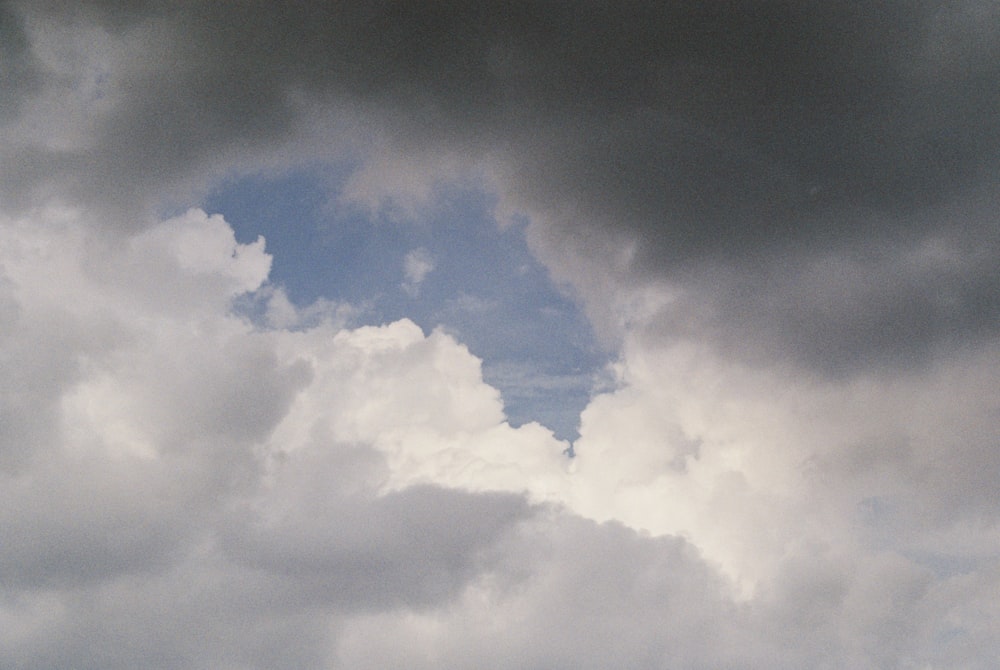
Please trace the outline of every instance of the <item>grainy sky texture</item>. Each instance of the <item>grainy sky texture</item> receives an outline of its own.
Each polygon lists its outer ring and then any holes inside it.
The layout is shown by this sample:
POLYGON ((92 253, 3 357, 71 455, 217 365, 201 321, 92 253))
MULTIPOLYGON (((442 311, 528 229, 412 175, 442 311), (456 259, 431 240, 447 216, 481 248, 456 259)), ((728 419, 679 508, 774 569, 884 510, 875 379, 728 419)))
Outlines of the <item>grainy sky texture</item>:
POLYGON ((919 2, 122 2, 0 1, 0 668, 21 669, 703 668, 985 670, 1000 664, 1000 4, 985 1, 919 2))

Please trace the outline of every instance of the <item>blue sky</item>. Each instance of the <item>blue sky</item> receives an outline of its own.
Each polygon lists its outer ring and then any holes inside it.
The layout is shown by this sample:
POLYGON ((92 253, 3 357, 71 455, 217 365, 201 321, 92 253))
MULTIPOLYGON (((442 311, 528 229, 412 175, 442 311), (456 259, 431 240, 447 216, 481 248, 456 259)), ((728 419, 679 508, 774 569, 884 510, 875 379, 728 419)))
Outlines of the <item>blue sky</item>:
POLYGON ((547 271, 528 250, 522 224, 499 225, 494 216, 495 196, 472 188, 441 187, 432 201, 406 220, 342 203, 341 190, 351 169, 319 166, 280 175, 252 176, 227 182, 212 192, 201 205, 209 213, 223 213, 241 243, 251 242, 262 235, 273 258, 270 282, 283 287, 292 302, 302 308, 321 298, 360 307, 356 325, 378 325, 408 317, 427 331, 440 327, 453 334, 483 361, 485 380, 502 391, 509 419, 516 424, 537 420, 564 439, 575 439, 580 412, 599 383, 611 354, 600 346, 578 304, 569 296, 570 286, 555 287, 547 271), (406 289, 405 258, 415 250, 426 255, 434 265, 415 289, 406 289))

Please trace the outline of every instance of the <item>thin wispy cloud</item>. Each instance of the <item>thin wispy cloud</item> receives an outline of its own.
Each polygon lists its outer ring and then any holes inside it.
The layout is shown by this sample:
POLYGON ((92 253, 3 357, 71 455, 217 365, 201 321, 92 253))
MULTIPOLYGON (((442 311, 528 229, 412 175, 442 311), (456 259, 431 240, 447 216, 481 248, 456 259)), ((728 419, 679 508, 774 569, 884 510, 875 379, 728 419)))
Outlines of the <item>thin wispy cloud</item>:
POLYGON ((420 248, 408 252, 404 258, 403 268, 405 279, 401 286, 408 295, 415 297, 419 294, 420 286, 435 267, 434 260, 426 249, 420 248))

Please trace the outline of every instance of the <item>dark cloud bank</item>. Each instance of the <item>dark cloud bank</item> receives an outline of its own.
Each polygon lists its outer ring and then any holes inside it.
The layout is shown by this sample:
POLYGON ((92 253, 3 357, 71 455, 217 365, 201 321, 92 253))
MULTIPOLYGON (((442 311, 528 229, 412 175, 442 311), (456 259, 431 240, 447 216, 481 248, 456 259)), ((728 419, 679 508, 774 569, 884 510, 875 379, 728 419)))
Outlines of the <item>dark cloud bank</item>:
MULTIPOLYGON (((239 8, 207 3, 90 4, 28 3, 29 16, 48 16, 56 23, 98 23, 111 38, 136 40, 124 63, 116 107, 96 124, 88 147, 65 152, 22 147, 5 154, 4 194, 15 203, 35 189, 129 207, 189 181, 199 169, 225 170, 236 160, 277 150, 323 108, 386 139, 401 153, 458 154, 470 164, 489 162, 511 204, 537 215, 541 253, 558 269, 561 254, 602 258, 609 243, 634 242, 636 251, 620 279, 630 286, 666 280, 684 292, 659 327, 668 334, 687 327, 750 356, 784 357, 839 375, 875 364, 907 365, 922 362, 942 345, 962 345, 995 337, 998 322, 996 192, 1000 66, 996 8, 988 3, 876 2, 594 3, 468 3, 242 3, 239 8), (926 248, 939 254, 919 263, 926 248)), ((5 71, 10 108, 44 84, 15 12, 7 9, 5 71)))

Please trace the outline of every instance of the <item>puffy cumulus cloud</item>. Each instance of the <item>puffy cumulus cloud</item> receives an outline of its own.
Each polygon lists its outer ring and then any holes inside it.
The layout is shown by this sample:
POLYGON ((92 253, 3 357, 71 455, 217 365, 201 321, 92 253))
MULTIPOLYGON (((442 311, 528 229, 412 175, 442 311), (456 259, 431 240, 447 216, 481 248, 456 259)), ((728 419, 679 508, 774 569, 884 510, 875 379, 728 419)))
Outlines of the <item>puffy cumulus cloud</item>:
POLYGON ((289 360, 305 355, 313 372, 309 393, 301 395, 274 433, 273 442, 291 455, 323 438, 344 445, 368 444, 380 454, 384 472, 373 485, 387 492, 415 485, 448 485, 471 491, 507 491, 530 494, 537 502, 555 501, 566 484, 570 462, 565 455, 568 445, 536 422, 515 429, 506 422, 500 394, 482 381, 481 361, 440 329, 426 336, 416 324, 405 320, 391 324, 344 330, 318 328, 283 334, 277 346, 289 360))
MULTIPOLYGON (((425 397, 407 399, 405 390, 366 382, 353 371, 351 389, 370 388, 382 409, 374 423, 355 405, 321 430, 351 443, 370 442, 380 451, 379 470, 367 472, 387 491, 406 491, 407 484, 436 482, 467 491, 526 491, 534 500, 554 502, 556 511, 519 526, 487 552, 493 559, 439 608, 373 611, 346 621, 334 645, 338 667, 386 665, 405 658, 419 667, 477 667, 488 661, 515 666, 602 667, 622 657, 638 667, 798 667, 989 666, 997 621, 990 604, 1000 543, 992 484, 995 476, 996 351, 975 351, 922 372, 890 378, 874 373, 850 380, 801 377, 794 366, 771 370, 733 364, 702 343, 662 348, 658 339, 631 338, 617 369, 619 388, 596 396, 583 415, 573 462, 557 456, 560 445, 536 425, 513 430, 487 409, 498 402, 479 382, 478 364, 436 332, 427 337, 403 321, 388 327, 341 332, 328 345, 353 349, 351 370, 410 370, 423 379, 443 374, 457 393, 461 418, 424 412, 425 397), (975 595, 964 586, 972 579, 986 590, 975 595)), ((282 426, 299 430, 315 423, 290 416, 282 426)), ((333 384, 317 398, 338 398, 333 384)), ((329 378, 334 385, 347 378, 343 370, 329 378)))
POLYGON ((427 485, 388 490, 389 466, 381 447, 401 438, 409 428, 452 438, 455 451, 475 444, 478 433, 506 426, 498 394, 481 381, 478 360, 444 334, 425 335, 410 322, 343 332, 331 319, 293 331, 259 327, 230 308, 236 298, 263 285, 270 263, 261 241, 240 245, 223 219, 194 210, 124 238, 110 238, 80 212, 53 210, 3 222, 3 365, 2 497, 0 567, 5 577, 0 603, 0 663, 6 667, 287 667, 319 664, 341 617, 353 612, 407 607, 426 608, 447 600, 491 561, 485 550, 534 511, 517 493, 474 494, 427 485))
POLYGON ((228 297, 259 285, 267 275, 267 261, 260 245, 238 246, 226 225, 193 212, 153 230, 153 238, 137 237, 110 269, 103 241, 90 235, 71 212, 4 223, 3 269, 19 313, 3 337, 4 438, 0 447, 4 456, 5 534, 14 540, 2 549, 10 584, 74 581, 158 563, 185 530, 184 507, 237 481, 252 465, 245 445, 261 439, 309 374, 304 366, 281 366, 264 342, 239 337, 240 328, 203 305, 224 305, 228 297), (218 240, 219 224, 224 231, 215 266, 188 262, 185 244, 190 244, 196 221, 202 222, 206 246, 218 240), (145 275, 151 257, 161 261, 171 273, 145 275), (163 458, 187 475, 176 478, 161 466, 163 458), (171 289, 167 300, 159 293, 160 281, 171 289), (218 355, 233 346, 232 358, 218 355))
POLYGON ((498 393, 482 382, 481 362, 443 331, 426 334, 410 321, 346 329, 328 309, 326 318, 289 329, 251 320, 237 308, 248 291, 281 301, 281 291, 265 284, 269 262, 261 241, 240 245, 223 219, 194 210, 120 238, 88 223, 84 212, 51 210, 4 222, 4 414, 0 570, 0 660, 5 667, 374 667, 403 661, 416 667, 603 667, 623 660, 633 667, 984 667, 995 638, 996 535, 989 415, 996 408, 994 359, 974 358, 937 369, 924 381, 803 382, 789 373, 731 368, 704 346, 662 350, 636 339, 619 364, 619 387, 596 397, 583 416, 576 460, 566 458, 566 446, 540 425, 509 426, 498 393), (960 377, 966 389, 930 411, 960 377))
MULTIPOLYGON (((374 668, 400 663, 419 668, 446 667, 471 668, 486 665, 505 667, 599 668, 624 663, 632 667, 715 667, 726 664, 740 637, 740 608, 720 595, 720 578, 704 565, 688 543, 676 538, 645 539, 619 525, 602 526, 576 518, 549 517, 522 526, 514 539, 500 548, 499 562, 505 569, 488 571, 447 608, 427 613, 401 612, 380 613, 357 618, 346 625, 335 654, 340 667, 374 668), (523 582, 511 584, 513 574, 527 574, 523 582)), ((739 663, 752 668, 760 649, 744 648, 739 663)))
POLYGON ((584 412, 572 462, 554 460, 555 445, 541 451, 544 439, 527 440, 532 425, 517 433, 499 425, 480 435, 494 435, 497 449, 487 449, 490 440, 479 439, 476 452, 452 448, 453 439, 439 429, 380 441, 396 467, 395 481, 430 481, 422 476, 471 490, 527 488, 537 499, 555 501, 577 514, 603 521, 615 520, 646 532, 683 536, 734 581, 735 593, 745 598, 783 578, 786 561, 833 551, 846 561, 863 561, 886 550, 907 556, 915 567, 949 571, 993 563, 998 555, 996 501, 992 485, 1000 466, 996 457, 995 414, 1000 401, 993 380, 998 372, 996 347, 973 350, 918 372, 885 377, 877 371, 849 379, 803 378, 794 365, 768 369, 752 365, 734 365, 705 343, 686 343, 664 348, 656 338, 631 337, 615 370, 619 388, 596 395, 584 412))
POLYGON ((575 461, 577 483, 567 498, 575 509, 592 518, 624 520, 634 527, 686 536, 744 587, 781 577, 785 557, 825 546, 856 557, 887 548, 937 568, 996 561, 998 517, 991 482, 997 472, 995 418, 998 397, 992 380, 997 373, 995 348, 949 361, 925 372, 888 378, 873 374, 848 381, 804 380, 792 368, 764 370, 751 366, 734 366, 713 354, 709 346, 690 344, 663 349, 632 341, 619 368, 621 388, 595 397, 583 414, 575 461), (943 540, 966 535, 970 524, 980 529, 977 542, 943 540))
POLYGON ((962 667, 989 668, 996 648, 987 638, 995 628, 990 595, 970 592, 966 574, 936 583, 928 571, 891 552, 858 563, 842 562, 841 557, 820 552, 784 563, 784 578, 750 601, 734 601, 727 596, 728 585, 682 539, 641 536, 619 525, 600 525, 564 516, 522 526, 516 542, 505 545, 505 566, 528 577, 511 588, 510 573, 494 570, 485 573, 446 608, 422 612, 385 612, 356 617, 346 624, 336 646, 337 667, 374 668, 399 663, 418 668, 513 667, 602 668, 622 662, 640 668, 962 667))

